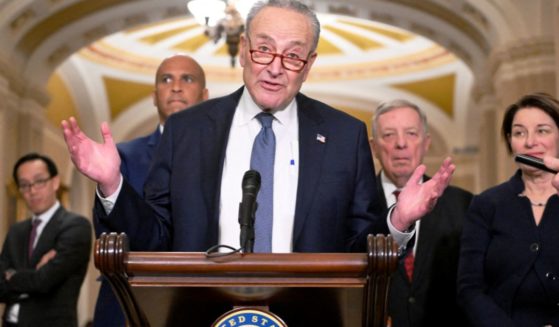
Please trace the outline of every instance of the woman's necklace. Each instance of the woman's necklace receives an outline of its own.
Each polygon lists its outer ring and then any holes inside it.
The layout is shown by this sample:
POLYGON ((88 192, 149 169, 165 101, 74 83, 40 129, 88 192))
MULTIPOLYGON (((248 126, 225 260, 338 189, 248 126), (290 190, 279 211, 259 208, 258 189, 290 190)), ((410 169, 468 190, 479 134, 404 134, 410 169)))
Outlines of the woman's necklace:
POLYGON ((519 197, 524 197, 528 198, 529 201, 532 206, 539 207, 544 207, 546 205, 547 201, 545 202, 533 202, 529 197, 522 193, 518 194, 519 197))

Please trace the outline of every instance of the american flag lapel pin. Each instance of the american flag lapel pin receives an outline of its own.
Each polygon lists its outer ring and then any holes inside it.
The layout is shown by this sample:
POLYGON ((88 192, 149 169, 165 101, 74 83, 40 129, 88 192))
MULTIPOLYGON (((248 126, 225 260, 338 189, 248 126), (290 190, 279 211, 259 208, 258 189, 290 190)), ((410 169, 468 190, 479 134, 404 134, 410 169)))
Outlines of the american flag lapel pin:
POLYGON ((324 144, 325 142, 326 144, 326 137, 320 134, 317 134, 317 138, 316 136, 317 141, 324 144))

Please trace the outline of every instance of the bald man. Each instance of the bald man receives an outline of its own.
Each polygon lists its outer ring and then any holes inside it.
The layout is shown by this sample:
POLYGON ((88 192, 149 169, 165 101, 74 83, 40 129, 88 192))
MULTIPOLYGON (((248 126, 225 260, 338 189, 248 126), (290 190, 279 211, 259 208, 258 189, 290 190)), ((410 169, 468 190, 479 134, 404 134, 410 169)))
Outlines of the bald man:
MULTIPOLYGON (((206 87, 205 75, 201 66, 192 58, 186 55, 178 54, 167 58, 162 61, 156 72, 155 88, 152 94, 154 106, 158 109, 159 124, 153 133, 124 143, 119 143, 117 147, 121 160, 120 169, 124 178, 128 181, 139 195, 143 196, 143 187, 146 180, 155 150, 159 142, 166 120, 171 114, 188 108, 193 105, 208 99, 208 91, 206 87)), ((124 316, 119 304, 108 282, 103 280, 101 286, 94 314, 94 325, 99 327, 124 326, 125 322, 124 316)), ((102 232, 121 232, 108 226, 101 224, 98 220, 94 220, 95 230, 97 238, 102 232)))

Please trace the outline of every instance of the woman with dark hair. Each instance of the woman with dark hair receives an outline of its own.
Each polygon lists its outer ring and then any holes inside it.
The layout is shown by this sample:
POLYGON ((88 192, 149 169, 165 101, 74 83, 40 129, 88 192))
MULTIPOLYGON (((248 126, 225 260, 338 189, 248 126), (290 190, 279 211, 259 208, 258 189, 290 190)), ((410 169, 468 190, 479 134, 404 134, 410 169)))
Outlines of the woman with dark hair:
MULTIPOLYGON (((491 188, 474 197, 466 217, 462 237, 458 282, 458 299, 473 326, 559 326, 559 198, 552 184, 554 174, 523 164, 518 164, 518 170, 507 182, 491 188)), ((535 93, 523 97, 517 102, 508 107, 503 120, 502 131, 509 153, 513 155, 522 154, 534 156, 539 158, 559 156, 559 101, 547 94, 535 93)))

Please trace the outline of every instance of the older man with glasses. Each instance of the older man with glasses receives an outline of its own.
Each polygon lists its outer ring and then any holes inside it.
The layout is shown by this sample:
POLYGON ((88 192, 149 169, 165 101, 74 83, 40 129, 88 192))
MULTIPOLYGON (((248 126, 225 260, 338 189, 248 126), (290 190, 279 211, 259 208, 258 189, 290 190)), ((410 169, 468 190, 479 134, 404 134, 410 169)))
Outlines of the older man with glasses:
POLYGON ((60 182, 56 166, 50 158, 36 153, 31 153, 20 158, 14 166, 13 175, 15 181, 32 217, 11 226, 4 243, 0 257, 0 301, 7 304, 3 319, 3 326, 77 326, 77 302, 81 285, 86 273, 90 255, 92 233, 90 224, 88 220, 63 208, 57 198, 60 182))
POLYGON ((245 85, 231 95, 209 100, 186 111, 175 114, 168 121, 145 188, 145 201, 138 196, 118 171, 119 160, 108 126, 102 124, 103 144, 96 143, 84 135, 73 118, 61 123, 72 160, 80 171, 98 183, 98 195, 95 213, 98 219, 110 229, 127 232, 133 248, 147 250, 204 251, 218 243, 240 248, 238 215, 242 194, 241 185, 244 173, 249 169, 258 170, 262 180, 257 199, 254 250, 258 252, 329 252, 364 251, 367 233, 388 231, 386 223, 402 245, 413 235, 406 230, 431 207, 447 185, 454 168, 448 159, 429 183, 418 184, 422 170, 402 193, 402 206, 395 207, 388 220, 380 209, 375 184, 375 175, 364 123, 299 92, 316 58, 320 27, 317 17, 307 6, 292 0, 271 0, 255 4, 247 17, 246 32, 241 38, 240 59, 245 85))

